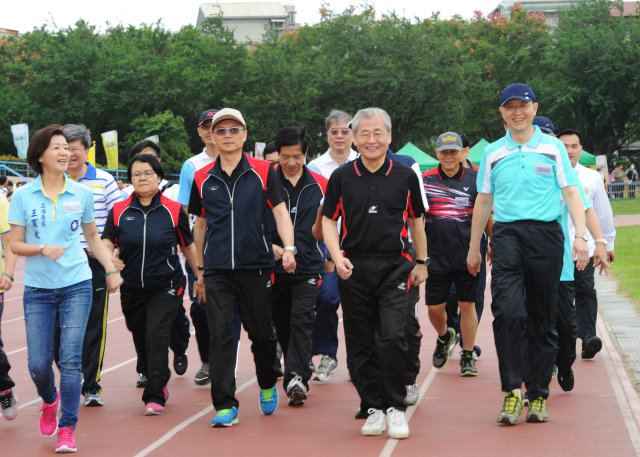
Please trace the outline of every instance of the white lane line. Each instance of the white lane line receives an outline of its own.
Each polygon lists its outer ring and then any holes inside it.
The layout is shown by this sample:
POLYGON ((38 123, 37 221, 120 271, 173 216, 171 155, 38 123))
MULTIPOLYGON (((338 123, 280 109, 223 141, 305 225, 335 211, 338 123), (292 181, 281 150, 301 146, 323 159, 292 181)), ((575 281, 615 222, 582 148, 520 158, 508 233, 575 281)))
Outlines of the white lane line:
POLYGON ((26 350, 27 348, 28 347, 23 347, 16 350, 10 352, 6 352, 6 355, 12 355, 26 350))
POLYGON ((606 351, 608 357, 602 357, 609 375, 608 377, 613 388, 620 410, 629 433, 630 438, 637 455, 640 456, 640 433, 639 426, 637 421, 640 417, 640 401, 634 389, 627 373, 625 369, 624 364, 610 336, 611 329, 600 315, 597 321, 598 332, 603 341, 603 345, 606 351))
MULTIPOLYGON (((210 405, 182 422, 165 434, 160 438, 135 455, 134 457, 142 457, 146 456, 168 441, 181 431, 197 420, 214 410, 213 406, 210 405)), ((236 393, 240 392, 256 382, 257 378, 254 376, 246 382, 236 389, 236 393)))
MULTIPOLYGON (((424 381, 420 390, 419 398, 416 404, 408 407, 405 413, 405 417, 408 424, 412 416, 426 393, 439 370, 433 367, 424 381)), ((392 454, 399 440, 393 438, 389 438, 386 443, 385 446, 379 456, 382 457, 391 457, 392 454)))
POLYGON ((2 325, 13 322, 17 321, 21 321, 24 320, 24 316, 21 316, 19 317, 2 321, 2 325))

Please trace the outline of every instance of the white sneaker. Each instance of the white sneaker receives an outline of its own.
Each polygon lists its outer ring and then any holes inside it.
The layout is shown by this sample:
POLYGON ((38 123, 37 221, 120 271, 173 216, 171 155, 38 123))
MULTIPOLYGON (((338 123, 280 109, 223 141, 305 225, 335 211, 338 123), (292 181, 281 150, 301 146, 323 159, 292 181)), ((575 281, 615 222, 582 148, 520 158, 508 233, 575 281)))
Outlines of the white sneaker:
POLYGON ((410 406, 416 404, 419 398, 419 394, 420 392, 417 383, 406 386, 406 394, 405 398, 403 402, 405 405, 410 406))
POLYGON ((388 433, 389 437, 397 439, 401 439, 408 438, 409 434, 409 427, 406 421, 404 412, 392 407, 387 409, 387 415, 386 419, 389 427, 388 433))
POLYGON ((367 436, 375 436, 382 435, 386 428, 385 415, 383 411, 378 409, 370 408, 368 411, 369 415, 365 423, 361 429, 361 434, 367 436))

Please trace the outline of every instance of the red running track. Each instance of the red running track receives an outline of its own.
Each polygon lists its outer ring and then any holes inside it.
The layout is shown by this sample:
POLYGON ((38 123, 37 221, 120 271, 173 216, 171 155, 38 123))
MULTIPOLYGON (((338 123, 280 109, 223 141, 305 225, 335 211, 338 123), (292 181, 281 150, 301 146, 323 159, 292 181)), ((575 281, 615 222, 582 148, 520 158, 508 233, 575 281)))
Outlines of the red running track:
MULTIPOLYGON (((354 412, 359 403, 355 389, 347 379, 342 329, 340 335, 339 370, 327 384, 312 382, 309 398, 303 408, 289 408, 281 388, 281 404, 273 416, 261 416, 258 405, 258 392, 249 345, 245 334, 241 343, 237 377, 240 423, 230 428, 214 429, 209 426, 213 415, 209 387, 196 386, 192 379, 200 365, 194 337, 188 352, 191 365, 183 377, 173 376, 169 383, 171 396, 163 416, 147 417, 143 415, 142 391, 135 388, 135 353, 130 335, 125 326, 117 294, 111 296, 107 342, 102 384, 105 406, 93 408, 81 406, 76 438, 80 455, 90 456, 181 456, 185 455, 264 456, 477 456, 513 455, 524 456, 628 457, 640 455, 640 403, 622 367, 621 357, 611 343, 601 322, 598 330, 605 343, 603 350, 591 361, 577 360, 575 365, 576 387, 571 393, 562 392, 554 379, 548 406, 550 421, 545 424, 526 424, 523 413, 519 426, 507 427, 495 422, 503 397, 500 387, 488 305, 480 325, 477 342, 483 349, 478 365, 479 377, 460 378, 457 354, 442 370, 434 370, 430 361, 436 335, 429 324, 424 305, 420 306, 420 318, 424 334, 421 358, 423 368, 419 378, 421 393, 420 403, 407 411, 411 432, 409 439, 397 441, 386 437, 362 437, 359 432, 363 421, 354 419, 354 412)), ((15 390, 20 402, 18 417, 13 421, 0 420, 0 456, 45 456, 53 454, 56 438, 42 438, 38 431, 38 411, 41 404, 27 370, 21 283, 22 273, 18 270, 14 289, 7 293, 1 334, 12 368, 11 374, 17 385, 15 390)))

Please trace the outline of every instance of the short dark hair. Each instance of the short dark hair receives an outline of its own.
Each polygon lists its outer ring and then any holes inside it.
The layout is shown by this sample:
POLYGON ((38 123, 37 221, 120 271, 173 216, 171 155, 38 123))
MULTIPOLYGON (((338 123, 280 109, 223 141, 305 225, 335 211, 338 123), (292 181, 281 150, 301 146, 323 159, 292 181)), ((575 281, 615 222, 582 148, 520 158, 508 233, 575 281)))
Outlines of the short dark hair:
POLYGON ((309 143, 309 136, 304 125, 298 123, 294 123, 283 128, 278 131, 275 138, 275 145, 279 154, 282 146, 289 146, 300 145, 303 154, 307 154, 309 143))
POLYGON ((148 139, 145 139, 133 145, 130 150, 128 155, 130 161, 136 155, 141 153, 141 151, 148 147, 153 149, 156 153, 157 158, 160 159, 162 155, 161 147, 156 143, 148 139))
POLYGON ((456 131, 460 137, 462 142, 463 148, 468 148, 470 145, 469 139, 468 138, 464 132, 460 130, 456 131))
POLYGON ((149 154, 138 154, 132 157, 129 162, 127 171, 127 175, 129 182, 132 182, 132 165, 137 162, 148 163, 156 174, 163 180, 164 172, 162 167, 156 156, 149 154))
POLYGON ((266 155, 271 153, 278 152, 275 142, 270 142, 266 144, 264 149, 263 152, 263 156, 267 157, 266 156, 266 155))
POLYGON ((564 135, 569 135, 573 134, 577 136, 578 136, 580 145, 582 145, 582 138, 581 134, 578 130, 569 128, 565 129, 563 129, 559 131, 556 135, 557 139, 564 135))
POLYGON ((4 185, 7 182, 8 178, 9 177, 2 175, 4 176, 0 176, 0 185, 4 185))
POLYGON ((9 180, 7 182, 7 186, 12 186, 14 185, 13 181, 9 180))
POLYGON ((42 164, 38 161, 49 146, 53 137, 58 135, 66 138, 60 125, 55 124, 42 128, 34 133, 29 143, 27 151, 27 161, 30 167, 38 174, 42 174, 42 164))

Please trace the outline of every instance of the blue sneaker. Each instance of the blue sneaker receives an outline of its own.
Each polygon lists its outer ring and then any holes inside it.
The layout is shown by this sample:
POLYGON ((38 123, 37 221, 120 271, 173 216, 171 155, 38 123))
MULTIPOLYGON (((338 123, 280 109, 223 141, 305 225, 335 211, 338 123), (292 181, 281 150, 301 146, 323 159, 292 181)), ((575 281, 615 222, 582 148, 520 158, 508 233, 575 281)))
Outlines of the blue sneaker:
POLYGON ((218 411, 216 416, 211 420, 212 427, 229 427, 239 423, 237 406, 230 409, 222 409, 218 411))
POLYGON ((265 389, 260 389, 260 409, 264 415, 269 415, 273 414, 276 410, 278 405, 279 399, 278 391, 275 385, 271 388, 265 389))

